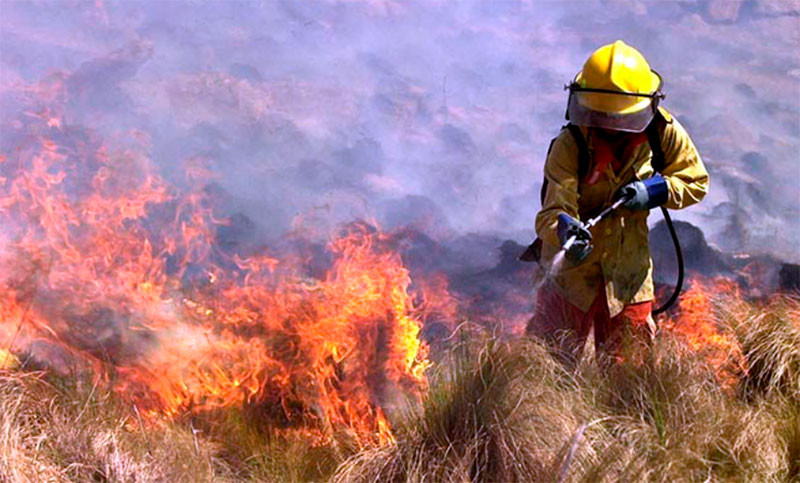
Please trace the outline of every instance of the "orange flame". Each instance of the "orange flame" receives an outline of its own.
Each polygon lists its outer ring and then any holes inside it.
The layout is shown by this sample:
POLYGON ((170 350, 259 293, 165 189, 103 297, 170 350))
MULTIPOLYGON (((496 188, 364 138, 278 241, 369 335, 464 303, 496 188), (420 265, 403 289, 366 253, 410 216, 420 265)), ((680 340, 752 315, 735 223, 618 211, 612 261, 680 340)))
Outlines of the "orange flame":
MULTIPOLYGON (((426 309, 410 291, 411 278, 399 255, 388 247, 390 236, 364 223, 354 224, 327 246, 334 261, 326 274, 314 278, 303 264, 261 253, 247 257, 222 251, 215 242, 217 228, 228 221, 217 218, 202 188, 208 173, 194 165, 187 171, 190 188, 183 193, 155 174, 150 159, 139 151, 113 152, 92 142, 56 141, 63 126, 42 115, 37 130, 54 134, 0 159, 0 183, 6 195, 0 198, 0 324, 0 343, 18 352, 29 351, 49 365, 79 361, 113 383, 113 388, 151 416, 178 417, 186 413, 243 404, 279 407, 285 425, 301 426, 325 439, 335 427, 349 427, 360 443, 393 441, 392 433, 383 409, 394 389, 417 394, 424 388, 428 349, 419 336, 426 309)), ((432 294, 422 299, 448 299, 444 294, 432 294)))
POLYGON ((712 298, 716 295, 727 294, 735 297, 739 296, 738 286, 730 280, 720 278, 710 282, 706 282, 697 277, 691 280, 690 287, 680 298, 678 314, 665 320, 662 324, 663 329, 676 335, 685 342, 690 350, 703 355, 714 369, 717 378, 723 386, 730 388, 735 386, 740 376, 746 372, 746 362, 740 345, 732 333, 723 329, 715 319, 712 298))

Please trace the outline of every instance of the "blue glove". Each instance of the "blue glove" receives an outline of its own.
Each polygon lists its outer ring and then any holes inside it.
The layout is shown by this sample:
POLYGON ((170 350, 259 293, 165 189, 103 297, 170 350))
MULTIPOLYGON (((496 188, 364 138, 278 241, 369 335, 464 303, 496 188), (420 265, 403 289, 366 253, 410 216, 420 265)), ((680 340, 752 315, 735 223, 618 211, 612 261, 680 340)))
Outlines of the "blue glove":
POLYGON ((663 205, 668 200, 668 189, 666 180, 659 174, 655 174, 654 176, 645 180, 632 182, 623 187, 620 192, 620 195, 631 198, 623 205, 632 210, 648 210, 663 205))
POLYGON ((560 213, 558 216, 557 234, 562 247, 572 236, 576 236, 576 240, 566 252, 565 257, 573 262, 581 262, 590 254, 593 248, 591 244, 592 235, 579 221, 564 213, 560 213))

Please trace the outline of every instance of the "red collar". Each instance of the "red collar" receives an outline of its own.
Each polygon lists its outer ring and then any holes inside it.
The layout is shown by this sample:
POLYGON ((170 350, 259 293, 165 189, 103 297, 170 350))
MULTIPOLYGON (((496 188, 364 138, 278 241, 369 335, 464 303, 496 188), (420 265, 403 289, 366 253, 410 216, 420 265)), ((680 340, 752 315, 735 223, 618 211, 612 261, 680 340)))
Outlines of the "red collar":
POLYGON ((615 174, 624 167, 626 161, 640 144, 647 141, 647 135, 643 132, 624 136, 617 141, 610 143, 606 141, 600 136, 594 135, 592 144, 593 150, 593 168, 586 178, 586 183, 591 184, 596 183, 609 165, 611 166, 615 174))

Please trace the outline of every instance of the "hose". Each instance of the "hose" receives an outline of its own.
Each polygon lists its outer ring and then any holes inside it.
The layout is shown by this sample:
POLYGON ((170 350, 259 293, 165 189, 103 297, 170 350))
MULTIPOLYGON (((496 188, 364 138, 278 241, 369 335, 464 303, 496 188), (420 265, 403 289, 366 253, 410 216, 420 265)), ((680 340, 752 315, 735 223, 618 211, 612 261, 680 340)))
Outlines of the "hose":
POLYGON ((673 305, 678 298, 682 289, 684 278, 684 262, 681 247, 674 227, 668 211, 663 205, 661 209, 675 248, 678 266, 678 279, 674 291, 668 300, 661 306, 651 312, 654 316, 663 312, 673 305))

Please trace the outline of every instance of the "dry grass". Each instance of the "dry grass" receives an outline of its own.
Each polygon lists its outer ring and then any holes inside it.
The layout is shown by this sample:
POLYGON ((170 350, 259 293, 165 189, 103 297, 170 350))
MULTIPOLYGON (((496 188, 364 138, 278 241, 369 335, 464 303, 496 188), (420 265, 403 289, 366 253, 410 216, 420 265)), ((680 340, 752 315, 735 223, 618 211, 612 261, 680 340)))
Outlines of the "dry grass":
POLYGON ((189 420, 142 429, 132 412, 114 396, 82 379, 0 369, 0 481, 394 481, 800 481, 800 302, 794 297, 777 297, 762 305, 720 299, 716 308, 717 323, 728 327, 741 343, 749 370, 738 388, 721 386, 710 363, 668 334, 661 334, 647 358, 602 369, 588 357, 573 371, 564 370, 541 345, 529 340, 501 340, 478 331, 464 332, 430 373, 431 388, 421 403, 409 402, 405 410, 393 415, 397 444, 358 452, 346 434, 329 444, 315 446, 300 434, 276 431, 257 411, 233 409, 196 416, 189 420))
POLYGON ((750 405, 734 397, 729 390, 719 384, 714 376, 714 370, 701 359, 688 353, 678 342, 665 336, 658 341, 650 358, 641 364, 622 364, 586 384, 598 408, 605 416, 602 425, 605 433, 591 443, 600 457, 575 473, 574 479, 580 481, 707 481, 734 479, 768 481, 779 481, 787 470, 783 444, 776 435, 781 422, 772 411, 773 405, 762 402, 750 405))
POLYGON ((748 375, 743 388, 750 397, 780 393, 796 401, 800 401, 800 298, 787 296, 774 296, 766 307, 756 306, 734 299, 720 305, 720 309, 735 331, 743 349, 748 365, 748 375))
POLYGON ((454 349, 432 376, 432 385, 424 403, 397 428, 398 443, 390 447, 377 449, 357 455, 340 468, 333 481, 470 481, 490 475, 495 481, 553 481, 568 453, 565 448, 584 420, 591 418, 591 409, 582 399, 575 380, 539 346, 524 340, 507 343, 489 339, 481 344, 471 337, 454 349))
POLYGON ((156 431, 135 431, 137 423, 129 418, 109 395, 93 386, 76 385, 62 379, 49 381, 39 373, 13 373, 0 376, 0 471, 8 481, 193 481, 209 480, 213 474, 228 476, 224 464, 215 458, 213 445, 200 443, 196 451, 191 433, 170 426, 156 431))
POLYGON ((602 371, 595 362, 584 359, 574 373, 566 373, 537 343, 526 341, 499 342, 490 338, 463 344, 432 376, 432 388, 420 409, 412 413, 398 430, 398 444, 358 454, 339 467, 335 482, 393 481, 800 481, 800 399, 797 387, 799 354, 797 299, 784 296, 763 307, 721 299, 715 310, 716 323, 734 332, 741 341, 748 364, 755 368, 733 389, 719 382, 714 365, 669 334, 661 334, 645 360, 625 362, 602 371))
POLYGON ((332 446, 313 447, 307 439, 289 434, 279 436, 255 429, 247 423, 244 412, 239 410, 204 415, 176 423, 142 425, 130 407, 126 407, 108 391, 91 384, 81 377, 71 378, 35 373, 0 371, 0 482, 76 481, 152 482, 253 481, 324 481, 345 457, 332 446))

